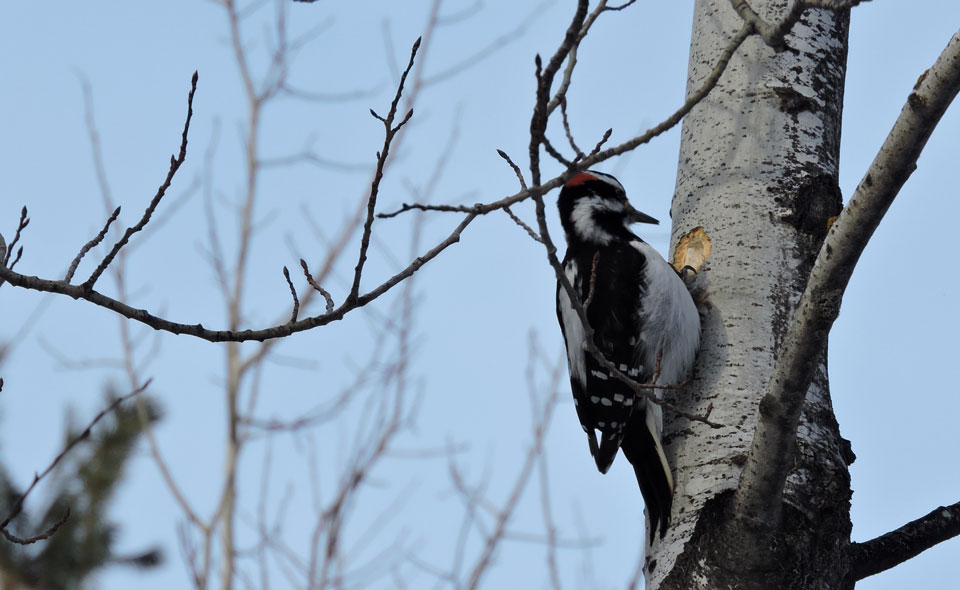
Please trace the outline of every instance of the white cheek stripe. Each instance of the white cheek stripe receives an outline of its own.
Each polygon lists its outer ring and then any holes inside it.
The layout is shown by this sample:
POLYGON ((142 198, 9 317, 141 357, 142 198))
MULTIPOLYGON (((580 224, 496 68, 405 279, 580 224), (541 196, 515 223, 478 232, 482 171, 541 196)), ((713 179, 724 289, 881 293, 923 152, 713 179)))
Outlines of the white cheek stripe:
POLYGON ((623 210, 624 204, 594 196, 577 199, 571 214, 571 218, 576 233, 585 241, 604 245, 609 244, 615 237, 603 229, 594 221, 594 215, 601 211, 610 211, 617 212, 623 210))

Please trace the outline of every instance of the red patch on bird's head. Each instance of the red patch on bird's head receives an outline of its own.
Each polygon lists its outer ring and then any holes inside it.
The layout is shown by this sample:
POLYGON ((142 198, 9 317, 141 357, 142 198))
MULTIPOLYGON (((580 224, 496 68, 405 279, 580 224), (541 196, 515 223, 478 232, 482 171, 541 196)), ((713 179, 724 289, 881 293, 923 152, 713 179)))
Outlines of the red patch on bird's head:
POLYGON ((581 172, 576 175, 566 182, 565 187, 571 187, 583 184, 590 181, 597 180, 596 176, 588 172, 581 172))

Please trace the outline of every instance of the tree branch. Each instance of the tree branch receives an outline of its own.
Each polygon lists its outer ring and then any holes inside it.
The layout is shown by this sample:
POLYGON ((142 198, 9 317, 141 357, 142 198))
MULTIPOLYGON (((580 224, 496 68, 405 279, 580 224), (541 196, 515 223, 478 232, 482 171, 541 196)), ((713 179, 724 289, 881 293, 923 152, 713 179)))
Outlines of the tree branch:
POLYGON ((953 37, 932 67, 921 77, 876 157, 848 203, 831 227, 813 267, 807 286, 790 323, 765 396, 760 403, 758 424, 734 500, 735 518, 741 522, 774 523, 778 521, 785 481, 792 464, 797 427, 804 399, 827 341, 830 329, 838 314, 843 293, 861 253, 891 203, 914 169, 926 141, 960 88, 960 31, 953 37))
POLYGON ((394 128, 393 124, 407 77, 413 67, 416 55, 421 43, 421 38, 418 38, 412 46, 409 62, 400 79, 394 99, 391 104, 390 109, 386 118, 380 117, 371 109, 371 114, 383 123, 385 128, 384 143, 382 149, 377 155, 377 166, 367 203, 367 214, 363 229, 360 252, 350 292, 347 298, 348 302, 356 300, 359 294, 360 282, 372 231, 372 226, 375 216, 375 207, 381 181, 383 177, 383 170, 389 155, 390 146, 395 135, 410 119, 413 113, 412 109, 408 111, 404 118, 394 128))
POLYGON ((114 410, 123 402, 136 396, 144 391, 150 384, 152 380, 148 379, 142 386, 127 394, 118 398, 94 417, 81 434, 68 443, 43 472, 35 474, 33 480, 27 489, 16 501, 10 513, 0 524, 0 530, 8 540, 20 544, 30 544, 49 537, 64 523, 69 516, 69 509, 61 519, 45 532, 27 539, 22 539, 11 534, 6 529, 10 522, 21 513, 25 499, 42 479, 48 475, 71 450, 81 441, 89 437, 92 429, 101 419, 114 410))
POLYGON ((895 530, 863 543, 854 543, 849 547, 850 567, 848 574, 852 581, 857 581, 894 567, 912 558, 939 543, 960 535, 960 502, 947 507, 941 506, 924 516, 908 523, 895 530))
POLYGON ((182 134, 180 149, 176 157, 171 156, 170 167, 166 177, 137 224, 127 229, 122 237, 113 247, 90 276, 83 284, 84 289, 90 290, 119 252, 128 242, 132 235, 140 231, 145 227, 170 185, 176 173, 185 160, 189 127, 193 112, 192 106, 198 80, 198 74, 195 70, 192 78, 190 91, 188 95, 188 110, 182 134))
POLYGON ((90 250, 98 245, 105 237, 110 226, 117 218, 122 207, 117 206, 106 222, 104 226, 98 234, 84 245, 71 263, 63 280, 68 283, 72 280, 75 272, 82 259, 90 250))
POLYGON ((349 312, 373 301, 402 281, 411 276, 423 266, 453 244, 458 242, 464 229, 477 217, 477 213, 469 213, 448 237, 419 257, 415 259, 405 268, 385 281, 377 287, 351 301, 345 302, 338 308, 326 313, 263 329, 231 330, 212 330, 204 328, 202 324, 186 324, 170 321, 152 314, 146 310, 133 308, 125 303, 80 285, 72 285, 62 281, 56 281, 20 274, 0 265, 0 278, 17 287, 66 295, 75 299, 82 299, 158 330, 187 335, 213 342, 224 342, 261 341, 283 337, 341 320, 349 312))

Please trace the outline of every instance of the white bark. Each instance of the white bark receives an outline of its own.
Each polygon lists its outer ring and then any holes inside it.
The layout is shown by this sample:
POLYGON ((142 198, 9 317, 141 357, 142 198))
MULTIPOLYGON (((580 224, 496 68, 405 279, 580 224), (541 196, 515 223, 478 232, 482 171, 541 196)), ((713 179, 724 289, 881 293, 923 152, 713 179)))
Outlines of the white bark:
MULTIPOLYGON (((735 489, 755 429, 758 405, 773 370, 776 352, 831 216, 838 214, 840 202, 836 181, 846 37, 846 18, 828 10, 808 10, 785 41, 792 50, 777 53, 756 36, 749 38, 732 59, 717 88, 684 119, 676 192, 672 210, 675 236, 702 225, 712 241, 713 253, 693 285, 703 319, 702 345, 694 382, 675 399, 687 411, 703 413, 712 404, 711 420, 725 425, 721 430, 667 414, 665 428, 666 451, 675 471, 676 490, 670 530, 662 543, 652 549, 647 562, 647 588, 676 587, 676 569, 687 570, 686 587, 717 587, 708 563, 691 563, 696 526, 709 526, 700 511, 721 493, 735 489)), ((845 483, 846 467, 827 391, 824 360, 807 395, 807 406, 800 428, 801 468, 791 475, 787 500, 810 518, 817 518, 819 502, 807 492, 811 483, 839 470, 845 483)), ((687 93, 696 90, 742 22, 728 0, 698 0, 695 9, 687 93)), ((768 22, 777 22, 788 10, 784 0, 751 3, 756 12, 768 22)), ((838 500, 850 492, 848 484, 838 500)))

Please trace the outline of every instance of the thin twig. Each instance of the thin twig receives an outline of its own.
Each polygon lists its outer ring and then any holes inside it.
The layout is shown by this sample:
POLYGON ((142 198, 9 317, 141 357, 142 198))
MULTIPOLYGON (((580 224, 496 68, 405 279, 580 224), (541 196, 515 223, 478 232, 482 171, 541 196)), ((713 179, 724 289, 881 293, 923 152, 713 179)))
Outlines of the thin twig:
POLYGON ((611 136, 613 131, 612 128, 608 128, 600 139, 595 146, 588 157, 591 157, 597 154, 605 143, 608 141, 611 136))
POLYGON ((542 144, 547 153, 565 167, 569 169, 573 167, 573 162, 569 160, 558 151, 552 144, 548 138, 544 135, 542 139, 542 144))
POLYGON ((48 529, 42 533, 28 538, 19 537, 6 530, 6 528, 0 529, 5 538, 11 542, 21 545, 27 545, 50 538, 68 519, 71 513, 69 505, 65 510, 61 518, 48 529))
POLYGON ((573 137, 569 123, 567 111, 567 104, 566 95, 560 97, 560 106, 563 126, 566 136, 571 147, 574 151, 576 155, 575 162, 584 159, 586 156, 578 146, 573 137))
POLYGON ((553 371, 549 388, 551 394, 545 402, 542 412, 534 417, 534 437, 509 496, 502 507, 490 510, 495 517, 494 527, 486 536, 481 553, 470 573, 465 587, 469 590, 477 588, 489 568, 496 550, 502 540, 507 534, 507 525, 510 521, 533 473, 533 469, 544 452, 544 441, 551 422, 554 411, 559 401, 558 386, 563 364, 558 364, 558 370, 553 371))
POLYGON ((114 259, 119 252, 128 242, 132 235, 140 231, 145 227, 170 185, 176 173, 185 160, 190 122, 193 114, 192 106, 198 80, 198 72, 195 71, 191 80, 191 87, 188 97, 188 110, 181 137, 180 151, 176 157, 172 156, 169 169, 166 177, 137 224, 127 229, 122 237, 113 247, 90 276, 83 284, 84 289, 91 290, 98 279, 114 259))
POLYGON ((645 144, 673 127, 700 102, 705 98, 716 85, 736 51, 752 33, 752 29, 745 24, 724 49, 710 74, 693 94, 689 95, 681 107, 659 124, 639 136, 621 144, 600 152, 586 159, 584 164, 584 168, 634 149, 639 146, 645 144))
POLYGON ((8 267, 11 271, 19 261, 21 258, 23 251, 23 247, 22 245, 17 249, 17 253, 13 261, 10 263, 8 267))
POLYGON ((401 76, 394 99, 391 104, 387 117, 381 117, 371 109, 371 114, 383 123, 385 128, 385 135, 382 149, 377 155, 377 166, 367 202, 367 214, 362 233, 360 252, 347 302, 353 302, 358 298, 363 267, 367 256, 375 213, 376 202, 383 175, 383 170, 389 155, 390 146, 395 135, 412 118, 413 110, 409 110, 405 116, 395 128, 393 124, 407 77, 414 65, 416 54, 420 46, 422 38, 418 38, 413 45, 407 67, 401 76))
POLYGON ((541 239, 533 229, 515 214, 513 212, 509 207, 504 207, 504 210, 511 219, 519 226, 526 231, 526 232, 535 242, 542 243, 541 239))
MULTIPOLYGON (((30 221, 26 206, 23 206, 14 238, 11 243, 7 247, 2 259, 2 265, 12 267, 13 265, 8 264, 12 253, 15 246, 20 239, 22 230, 26 228, 30 221)), ((19 254, 17 258, 19 259, 19 254)))
MULTIPOLYGON (((713 69, 697 90, 689 96, 677 110, 661 122, 640 135, 625 142, 602 151, 597 151, 608 139, 612 131, 608 130, 593 152, 578 165, 577 170, 587 169, 596 164, 630 151, 649 142, 675 126, 698 104, 703 100, 716 85, 736 51, 753 32, 746 24, 725 47, 713 69)), ((560 187, 575 171, 567 172, 541 184, 537 176, 532 187, 526 188, 517 193, 496 201, 478 204, 471 207, 457 206, 406 204, 402 209, 395 212, 381 215, 383 217, 392 217, 409 210, 425 210, 472 213, 483 215, 527 199, 533 198, 534 194, 545 194, 551 190, 560 187)), ((539 152, 535 157, 539 164, 539 152)))
MULTIPOLYGON (((96 415, 83 431, 83 432, 67 444, 42 473, 35 474, 33 481, 24 493, 18 498, 9 514, 0 524, 0 529, 11 541, 21 543, 7 534, 6 528, 13 518, 19 515, 22 510, 25 499, 42 479, 49 474, 64 457, 81 441, 89 437, 92 429, 101 419, 114 410, 122 403, 142 393, 151 383, 152 379, 148 379, 142 386, 125 395, 118 398, 96 415)), ((52 531, 25 540, 29 543, 46 538, 52 531)), ((70 512, 68 512, 61 521, 65 521, 70 512)), ((54 528, 59 527, 63 522, 59 522, 54 528)))
POLYGON ((76 270, 83 257, 93 248, 97 246, 105 237, 110 226, 117 218, 121 210, 121 206, 117 206, 106 222, 100 232, 83 246, 78 254, 71 263, 63 280, 68 283, 71 281, 76 270))
POLYGON ((297 321, 300 304, 296 290, 290 278, 288 269, 285 265, 282 271, 291 293, 294 303, 290 322, 292 323, 297 321))
POLYGON ((591 273, 589 280, 588 294, 583 303, 584 310, 588 310, 592 302, 595 292, 595 285, 597 276, 600 257, 599 248, 595 253, 592 259, 591 273))
POLYGON ((395 217, 401 214, 412 210, 446 212, 471 213, 484 214, 480 211, 484 204, 478 204, 470 206, 454 205, 438 205, 415 203, 409 204, 404 202, 399 210, 387 213, 378 213, 377 217, 383 219, 395 217))
POLYGON ((522 190, 526 191, 528 188, 527 186, 521 170, 517 164, 515 164, 508 154, 501 149, 497 149, 498 155, 505 160, 512 169, 516 175, 520 184, 522 190))
POLYGON ((608 6, 603 9, 606 11, 620 11, 634 4, 638 0, 629 0, 622 5, 614 6, 608 6))
POLYGON ((326 307, 325 306, 326 313, 332 312, 334 308, 334 302, 330 293, 317 283, 309 270, 307 263, 302 259, 299 260, 306 279, 308 283, 313 289, 321 294, 324 298, 326 307))

